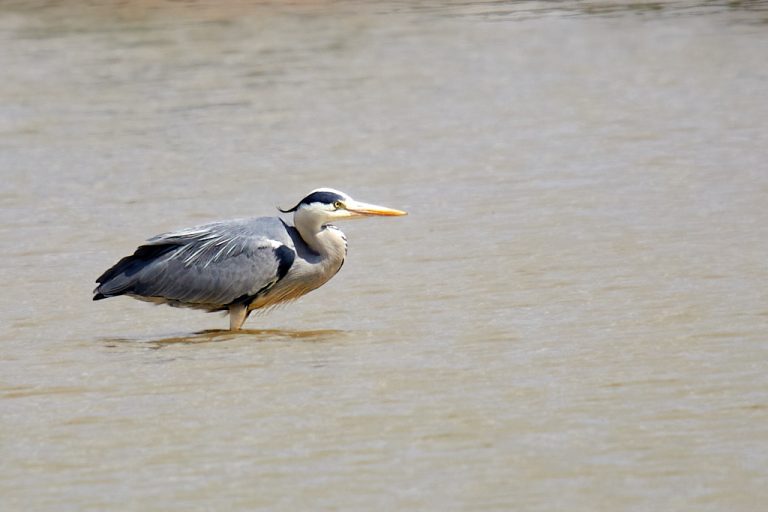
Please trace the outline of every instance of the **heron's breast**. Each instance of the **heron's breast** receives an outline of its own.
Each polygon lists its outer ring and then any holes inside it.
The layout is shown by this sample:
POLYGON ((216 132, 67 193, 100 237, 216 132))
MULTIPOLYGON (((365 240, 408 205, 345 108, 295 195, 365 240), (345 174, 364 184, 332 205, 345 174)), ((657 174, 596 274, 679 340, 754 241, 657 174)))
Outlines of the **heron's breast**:
POLYGON ((327 261, 320 265, 316 264, 310 264, 297 260, 284 278, 280 280, 264 294, 256 298, 248 308, 255 309, 272 306, 282 302, 295 300, 308 293, 320 287, 333 277, 339 269, 343 258, 341 262, 327 261))

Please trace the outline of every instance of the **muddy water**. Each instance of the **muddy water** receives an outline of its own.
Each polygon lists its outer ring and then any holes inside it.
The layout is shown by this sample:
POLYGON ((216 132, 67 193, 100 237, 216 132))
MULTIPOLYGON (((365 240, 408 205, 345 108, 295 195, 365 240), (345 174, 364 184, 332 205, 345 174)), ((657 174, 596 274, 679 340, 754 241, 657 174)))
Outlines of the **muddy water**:
POLYGON ((0 308, 0 494, 6 510, 397 510, 760 510, 768 500, 768 269, 768 37, 764 2, 577 3, 423 2, 257 4, 129 2, 107 8, 73 2, 4 2, 0 7, 0 247, 2 254, 0 308), (343 224, 351 247, 341 274, 296 304, 249 320, 245 334, 228 334, 224 317, 149 305, 123 298, 91 303, 92 281, 101 271, 153 234, 214 219, 274 214, 319 185, 340 188, 357 198, 410 211, 410 217, 343 224))

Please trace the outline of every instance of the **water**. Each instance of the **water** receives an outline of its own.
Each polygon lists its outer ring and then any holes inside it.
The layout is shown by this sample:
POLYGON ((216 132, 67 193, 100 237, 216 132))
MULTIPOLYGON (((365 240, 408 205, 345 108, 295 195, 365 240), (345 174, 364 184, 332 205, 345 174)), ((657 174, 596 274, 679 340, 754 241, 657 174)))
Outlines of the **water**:
POLYGON ((125 3, 8 2, 0 3, 0 236, 3 291, 0 295, 0 491, 4 510, 713 510, 760 511, 768 499, 768 267, 768 67, 768 7, 765 2, 476 2, 125 3), (344 224, 351 250, 341 274, 297 303, 248 321, 246 334, 228 334, 224 317, 118 299, 92 303, 93 278, 149 235, 210 220, 275 213, 320 185, 337 187, 360 199, 410 211, 409 217, 344 224))

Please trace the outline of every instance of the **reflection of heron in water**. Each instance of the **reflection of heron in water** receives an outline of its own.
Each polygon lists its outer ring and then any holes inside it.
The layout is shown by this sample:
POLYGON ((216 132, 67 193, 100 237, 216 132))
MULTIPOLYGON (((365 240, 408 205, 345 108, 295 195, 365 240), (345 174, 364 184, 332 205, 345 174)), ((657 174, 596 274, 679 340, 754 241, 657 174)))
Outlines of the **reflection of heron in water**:
POLYGON ((344 193, 323 187, 312 192, 291 209, 281 211, 294 213, 294 227, 276 217, 249 218, 217 222, 155 236, 142 245, 130 256, 125 257, 98 278, 93 300, 123 295, 154 302, 213 311, 229 311, 231 331, 240 329, 251 311, 295 299, 321 286, 339 271, 346 255, 347 241, 343 233, 329 222, 368 216, 401 216, 407 212, 355 201, 344 193))
POLYGON ((140 347, 152 349, 160 349, 176 345, 196 345, 231 341, 236 339, 244 334, 248 336, 249 341, 254 340, 266 342, 297 341, 301 342, 318 343, 331 341, 336 342, 348 336, 354 336, 354 333, 340 330, 308 330, 298 331, 294 330, 262 329, 256 330, 242 329, 237 331, 231 330, 206 330, 189 334, 182 334, 150 339, 132 338, 105 338, 101 340, 108 348, 117 348, 128 344, 131 348, 140 347))

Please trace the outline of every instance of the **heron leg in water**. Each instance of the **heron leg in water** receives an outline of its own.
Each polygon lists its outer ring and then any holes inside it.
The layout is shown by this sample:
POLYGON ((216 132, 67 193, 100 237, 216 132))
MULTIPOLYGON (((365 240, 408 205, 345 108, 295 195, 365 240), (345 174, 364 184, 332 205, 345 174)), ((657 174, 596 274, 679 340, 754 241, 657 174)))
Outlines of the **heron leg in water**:
POLYGON ((240 329, 248 316, 248 311, 246 306, 239 304, 235 305, 231 305, 229 308, 230 322, 230 330, 240 330, 240 329))

